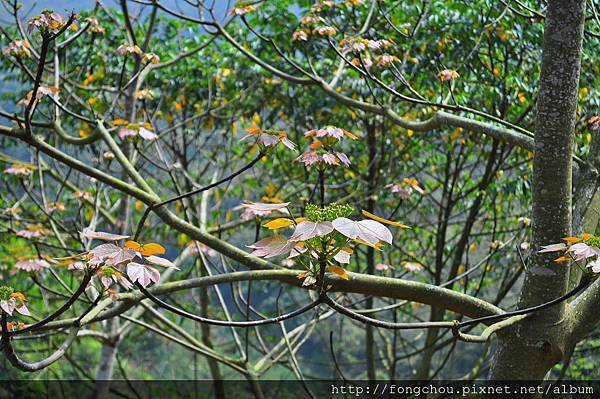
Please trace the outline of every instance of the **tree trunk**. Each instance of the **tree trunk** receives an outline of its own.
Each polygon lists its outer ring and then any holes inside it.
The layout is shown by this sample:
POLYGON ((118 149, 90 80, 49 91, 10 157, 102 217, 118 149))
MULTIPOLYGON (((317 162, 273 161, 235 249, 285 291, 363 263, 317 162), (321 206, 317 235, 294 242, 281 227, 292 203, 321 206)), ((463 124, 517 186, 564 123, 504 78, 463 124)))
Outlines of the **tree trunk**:
MULTIPOLYGON (((438 338, 440 330, 438 329, 428 329, 426 333, 426 337, 423 349, 424 350, 419 360, 415 375, 412 378, 419 381, 429 380, 432 361, 437 350, 435 344, 438 338)), ((440 321, 443 319, 445 312, 441 309, 432 307, 430 313, 429 321, 433 322, 440 321)))
MULTIPOLYGON (((539 93, 537 107, 533 169, 532 255, 521 291, 519 307, 523 308, 550 301, 566 292, 569 278, 569 268, 551 261, 557 254, 540 254, 536 251, 543 245, 560 242, 562 237, 569 236, 571 231, 573 136, 574 132, 583 31, 585 0, 550 0, 546 14, 539 93)), ((565 303, 533 315, 500 336, 491 371, 491 378, 504 380, 523 379, 543 379, 547 372, 565 355, 567 340, 564 325, 565 303)))
POLYGON ((100 359, 96 373, 94 393, 92 397, 100 399, 106 397, 110 386, 110 382, 112 379, 114 363, 118 352, 118 346, 120 339, 116 333, 118 328, 117 319, 112 319, 107 321, 107 332, 113 338, 109 341, 104 341, 102 344, 100 359))
MULTIPOLYGON (((375 202, 373 197, 373 193, 377 185, 378 171, 379 166, 377 161, 376 120, 371 123, 366 122, 369 157, 368 184, 368 191, 369 195, 367 201, 365 209, 369 212, 374 212, 375 202)), ((375 359, 376 355, 376 351, 374 335, 374 327, 370 325, 366 325, 365 332, 365 352, 366 358, 367 378, 372 381, 376 379, 376 364, 375 359)), ((367 263, 367 273, 371 275, 375 275, 375 253, 373 248, 367 248, 367 253, 366 257, 367 263)), ((367 297, 366 306, 367 309, 372 309, 374 304, 373 296, 367 297)))

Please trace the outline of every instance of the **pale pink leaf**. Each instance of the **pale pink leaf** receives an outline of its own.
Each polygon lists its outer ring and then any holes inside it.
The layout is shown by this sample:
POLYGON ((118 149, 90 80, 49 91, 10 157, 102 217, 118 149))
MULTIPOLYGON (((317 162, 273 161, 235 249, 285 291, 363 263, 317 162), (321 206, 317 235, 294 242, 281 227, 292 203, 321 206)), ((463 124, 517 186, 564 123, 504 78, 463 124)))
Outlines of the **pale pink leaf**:
POLYGON ((82 236, 87 238, 96 239, 107 241, 115 241, 123 239, 126 239, 130 237, 129 235, 120 235, 104 232, 97 232, 89 230, 85 230, 85 231, 81 233, 82 236))
POLYGON ((340 250, 334 257, 335 260, 341 264, 349 264, 350 262, 350 253, 347 252, 343 250, 340 250))
POLYGON ((144 288, 152 282, 157 283, 160 278, 159 272, 155 269, 145 265, 134 262, 130 262, 127 267, 127 274, 133 282, 139 282, 144 288))
POLYGON ((16 311, 23 315, 27 316, 31 316, 31 314, 25 304, 21 304, 20 306, 16 307, 15 308, 16 311))
POLYGON ((304 241, 317 236, 323 236, 328 234, 332 232, 334 228, 332 223, 327 221, 323 222, 317 223, 310 221, 305 221, 298 224, 293 234, 291 240, 304 241))
POLYGON ((371 244, 375 244, 382 241, 392 244, 392 233, 382 224, 373 220, 365 220, 358 222, 342 217, 335 219, 332 223, 334 228, 339 232, 345 236, 352 239, 358 238, 371 244))
POLYGON ((12 316, 13 311, 15 308, 15 302, 14 298, 9 298, 11 299, 0 301, 0 307, 3 311, 12 316))
POLYGON ((179 269, 174 263, 167 259, 160 257, 152 255, 152 256, 145 257, 148 262, 156 265, 165 267, 170 268, 179 269))
POLYGON ((281 209, 286 207, 290 204, 289 202, 277 203, 264 203, 257 202, 253 203, 242 203, 241 205, 242 207, 257 211, 273 211, 281 209))
POLYGON ((563 250, 567 248, 567 245, 563 243, 559 243, 557 244, 553 244, 540 247, 543 248, 538 253, 554 252, 563 250))

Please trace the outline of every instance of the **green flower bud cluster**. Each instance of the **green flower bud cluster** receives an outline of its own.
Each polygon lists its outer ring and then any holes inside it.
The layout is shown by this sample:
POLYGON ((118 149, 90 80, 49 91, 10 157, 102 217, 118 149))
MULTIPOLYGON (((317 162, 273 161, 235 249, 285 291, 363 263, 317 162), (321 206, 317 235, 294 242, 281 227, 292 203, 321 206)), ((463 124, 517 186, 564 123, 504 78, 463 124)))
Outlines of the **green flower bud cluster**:
POLYGON ((2 300, 2 301, 10 299, 14 291, 13 288, 6 286, 0 286, 0 300, 2 300))
POLYGON ((306 212, 307 216, 311 221, 315 222, 332 221, 340 217, 348 217, 354 213, 355 211, 353 207, 347 204, 343 205, 335 203, 332 203, 323 208, 321 208, 316 205, 308 203, 306 207, 306 212))
POLYGON ((112 276, 115 272, 112 268, 108 267, 102 269, 102 273, 107 277, 112 277, 112 276))
POLYGON ((600 248, 600 237, 590 237, 592 238, 585 239, 583 242, 589 246, 600 248))

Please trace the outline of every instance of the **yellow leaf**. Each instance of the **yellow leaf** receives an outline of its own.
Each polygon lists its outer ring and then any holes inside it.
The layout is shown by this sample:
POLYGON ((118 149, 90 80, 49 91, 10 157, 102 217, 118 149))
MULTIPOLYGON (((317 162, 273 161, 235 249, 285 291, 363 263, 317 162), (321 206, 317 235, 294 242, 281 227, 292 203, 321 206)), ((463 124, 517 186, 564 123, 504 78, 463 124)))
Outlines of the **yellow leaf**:
POLYGON ((207 117, 209 118, 206 118, 205 122, 203 126, 205 127, 203 128, 209 129, 209 130, 213 128, 215 124, 215 118, 211 116, 207 117))
POLYGON ((140 200, 137 200, 135 204, 135 208, 137 211, 141 211, 144 207, 143 201, 142 203, 140 200))
POLYGON ((341 277, 341 278, 345 280, 349 280, 349 277, 346 271, 346 270, 341 267, 335 265, 331 265, 330 267, 329 265, 329 270, 334 273, 341 277))
POLYGON ((469 251, 472 253, 476 251, 476 245, 477 244, 473 243, 469 246, 469 251))
POLYGON ((453 141, 461 137, 462 133, 464 129, 459 127, 455 129, 454 129, 450 135, 450 140, 453 141))
POLYGON ((183 247, 184 246, 186 245, 188 241, 188 237, 184 234, 179 234, 178 237, 178 245, 183 247))
MULTIPOLYGON (((458 266, 457 270, 457 274, 462 274, 464 271, 464 267, 462 263, 458 266)), ((466 279, 462 278, 459 280, 459 284, 463 285, 465 284, 465 280, 466 279)))
POLYGON ((379 242, 375 244, 372 244, 357 238, 353 240, 355 241, 355 242, 366 245, 375 249, 379 251, 381 251, 381 249, 380 248, 384 245, 379 242))
POLYGON ((264 224, 264 226, 272 230, 287 227, 294 223, 291 219, 285 218, 278 218, 264 224))
POLYGON ((130 123, 126 120, 122 119, 116 119, 111 122, 114 125, 126 125, 130 123))
POLYGON ((306 217, 297 217, 299 218, 295 218, 294 220, 296 223, 300 223, 306 221, 308 221, 308 218, 306 217))
POLYGON ((507 36, 503 29, 499 28, 496 33, 501 41, 504 42, 507 40, 507 36))
POLYGON ((401 223, 392 221, 389 220, 375 215, 365 210, 362 210, 362 214, 367 217, 374 220, 386 224, 403 228, 410 228, 410 227, 401 223))
POLYGON ((252 123, 256 126, 260 125, 261 121, 261 118, 259 114, 255 112, 252 118, 252 123))
POLYGON ((277 189, 275 185, 271 182, 272 183, 269 183, 265 189, 265 193, 270 197, 273 197, 277 189))

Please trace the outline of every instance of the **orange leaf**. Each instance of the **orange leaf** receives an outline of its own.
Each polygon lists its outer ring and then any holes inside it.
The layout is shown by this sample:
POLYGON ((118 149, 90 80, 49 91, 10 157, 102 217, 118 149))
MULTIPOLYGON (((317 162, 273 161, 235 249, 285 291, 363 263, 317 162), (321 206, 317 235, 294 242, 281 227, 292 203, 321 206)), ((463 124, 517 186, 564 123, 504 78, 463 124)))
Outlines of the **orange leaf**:
POLYGON ((300 273, 297 275, 296 274, 296 278, 300 279, 304 279, 306 277, 310 274, 310 271, 307 271, 300 273))
POLYGON ((122 119, 116 119, 111 122, 114 125, 127 125, 130 123, 126 120, 122 119))
POLYGON ((354 134, 350 132, 343 129, 342 128, 343 133, 348 137, 353 140, 355 140, 359 138, 354 134))
POLYGON ((262 134, 263 132, 264 131, 256 127, 253 126, 251 127, 246 128, 246 131, 252 135, 262 134))
POLYGON ((571 261, 571 258, 568 256, 562 256, 554 260, 555 263, 562 263, 566 262, 571 261))
POLYGON ((140 251, 142 255, 148 256, 152 255, 163 254, 167 251, 166 250, 165 248, 159 244, 155 243, 150 243, 142 245, 141 251, 140 251))
POLYGON ((138 251, 141 249, 142 245, 135 241, 129 240, 124 243, 124 247, 130 249, 137 251, 138 251))
POLYGON ((561 239, 565 241, 570 245, 577 243, 581 241, 581 239, 577 237, 565 237, 561 239))
POLYGON ((284 201, 275 197, 271 197, 263 196, 261 199, 266 202, 269 203, 283 203, 284 201))
POLYGON ((11 294, 12 299, 13 298, 16 298, 22 301, 25 301, 26 299, 25 295, 20 292, 15 292, 11 294))
POLYGON ((329 265, 329 270, 334 273, 338 275, 343 279, 345 280, 349 280, 349 277, 346 271, 346 270, 341 267, 335 265, 331 265, 330 267, 329 265))
POLYGON ((594 235, 587 233, 583 233, 582 235, 581 233, 581 238, 585 240, 585 239, 589 239, 594 237, 594 235))

